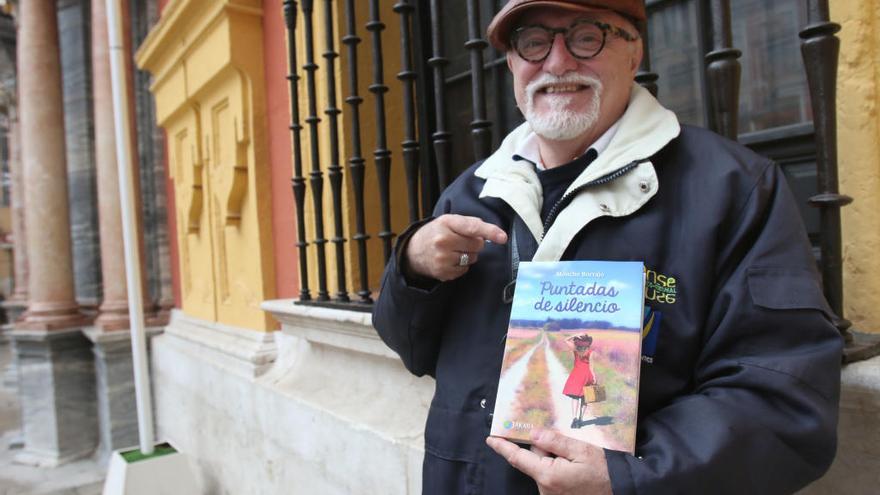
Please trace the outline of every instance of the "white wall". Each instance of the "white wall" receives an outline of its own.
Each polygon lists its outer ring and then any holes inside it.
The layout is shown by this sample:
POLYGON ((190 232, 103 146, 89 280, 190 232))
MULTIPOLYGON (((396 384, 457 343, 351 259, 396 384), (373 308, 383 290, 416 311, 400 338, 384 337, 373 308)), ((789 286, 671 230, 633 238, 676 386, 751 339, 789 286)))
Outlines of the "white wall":
POLYGON ((413 378, 371 330, 369 314, 293 306, 290 301, 265 302, 264 307, 283 320, 283 331, 267 334, 200 321, 176 312, 164 334, 151 340, 158 437, 168 441, 193 459, 204 493, 255 494, 420 494, 424 423, 433 390, 433 380, 413 378))

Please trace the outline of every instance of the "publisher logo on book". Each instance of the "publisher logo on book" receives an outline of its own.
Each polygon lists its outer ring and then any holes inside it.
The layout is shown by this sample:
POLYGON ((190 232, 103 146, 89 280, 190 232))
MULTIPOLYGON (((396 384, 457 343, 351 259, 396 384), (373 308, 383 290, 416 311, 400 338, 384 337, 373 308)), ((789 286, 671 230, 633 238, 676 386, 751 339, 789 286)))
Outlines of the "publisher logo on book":
POLYGON ((522 431, 525 430, 529 430, 533 428, 533 425, 528 423, 524 423, 507 420, 503 424, 504 428, 510 430, 510 429, 522 431))

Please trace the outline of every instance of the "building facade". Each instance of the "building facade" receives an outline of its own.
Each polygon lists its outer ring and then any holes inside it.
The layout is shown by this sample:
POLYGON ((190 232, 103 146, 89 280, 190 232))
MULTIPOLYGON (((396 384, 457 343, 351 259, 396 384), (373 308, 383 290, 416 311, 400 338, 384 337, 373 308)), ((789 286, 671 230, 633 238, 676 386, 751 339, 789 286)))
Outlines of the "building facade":
MULTIPOLYGON (((130 74, 137 133, 146 293, 158 334, 150 340, 153 387, 158 435, 192 457, 204 493, 420 493, 423 426, 434 387, 432 379, 411 377, 371 327, 369 312, 395 235, 429 213, 441 189, 471 164, 487 156, 520 121, 504 56, 484 42, 485 27, 503 0, 294 1, 290 0, 131 0, 126 3, 133 64, 130 74)), ((859 343, 880 334, 880 263, 872 251, 880 240, 880 182, 877 108, 880 100, 879 0, 771 1, 648 0, 647 57, 638 78, 686 123, 713 128, 778 161, 796 195, 830 294, 859 343), (840 53, 804 59, 800 45, 811 40, 840 45, 840 53), (811 94, 807 71, 830 75, 834 91, 811 94), (822 181, 830 166, 839 178, 839 193, 853 198, 852 204, 822 181)), ((23 118, 23 132, 54 125, 68 133, 22 144, 23 200, 66 188, 72 193, 56 200, 63 219, 15 250, 15 277, 5 298, 25 297, 30 308, 13 333, 19 356, 46 369, 79 366, 64 385, 46 388, 47 374, 21 377, 22 402, 35 408, 25 420, 25 445, 33 461, 49 464, 134 442, 129 359, 123 350, 126 309, 116 233, 106 187, 116 185, 107 156, 106 46, 100 45, 103 1, 70 1, 41 10, 24 1, 19 7, 19 76, 25 71, 21 47, 56 47, 58 74, 39 74, 59 87, 21 86, 17 108, 37 114, 35 99, 57 98, 65 114, 23 118), (34 174, 52 159, 66 165, 64 184, 41 184, 34 174), (60 410, 40 408, 48 396, 86 413, 73 423, 60 410), (46 21, 55 19, 64 42, 39 36, 46 21), (50 270, 19 268, 23 259, 40 267, 49 259, 67 259, 50 270), (46 239, 73 239, 66 250, 46 249, 46 239), (38 425, 63 424, 75 429, 47 435, 38 425)), ((839 458, 829 475, 806 491, 867 493, 880 455, 874 425, 880 396, 880 364, 875 357, 845 367, 839 458)), ((16 228, 14 180, 9 224, 14 236, 44 222, 49 206, 34 207, 16 228)))

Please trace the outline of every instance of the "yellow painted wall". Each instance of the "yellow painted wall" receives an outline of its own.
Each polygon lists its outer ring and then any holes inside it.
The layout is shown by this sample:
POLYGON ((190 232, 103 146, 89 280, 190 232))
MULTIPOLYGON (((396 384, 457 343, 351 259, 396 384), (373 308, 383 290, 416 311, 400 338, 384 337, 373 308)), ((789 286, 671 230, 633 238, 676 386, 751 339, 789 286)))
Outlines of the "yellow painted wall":
POLYGON ((832 20, 842 25, 840 63, 838 77, 838 130, 840 191, 853 197, 855 201, 842 209, 842 231, 843 243, 845 316, 853 322, 854 329, 867 332, 880 332, 880 233, 880 122, 878 112, 880 95, 880 0, 832 0, 830 4, 832 20))
POLYGON ((273 319, 258 308, 261 301, 273 298, 275 290, 271 235, 271 196, 265 134, 265 104, 262 50, 261 2, 257 0, 180 0, 171 3, 138 52, 137 64, 154 75, 151 90, 155 96, 158 122, 167 132, 169 170, 175 189, 182 304, 184 312, 193 316, 238 327, 265 330, 276 328, 273 319))

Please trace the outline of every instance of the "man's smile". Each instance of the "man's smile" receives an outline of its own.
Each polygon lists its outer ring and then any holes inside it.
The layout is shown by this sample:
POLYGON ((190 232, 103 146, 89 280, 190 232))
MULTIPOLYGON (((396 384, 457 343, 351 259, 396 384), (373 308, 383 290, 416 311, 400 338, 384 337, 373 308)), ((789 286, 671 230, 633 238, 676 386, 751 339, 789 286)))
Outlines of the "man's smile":
POLYGON ((526 86, 525 90, 527 99, 533 99, 538 96, 550 95, 553 96, 572 96, 598 90, 601 84, 596 78, 582 74, 574 73, 568 73, 561 76, 557 76, 545 73, 540 75, 535 78, 526 86))
POLYGON ((570 93, 580 92, 584 90, 589 89, 589 86, 578 84, 568 84, 564 85, 551 85, 544 87, 538 88, 537 92, 545 94, 570 93))

